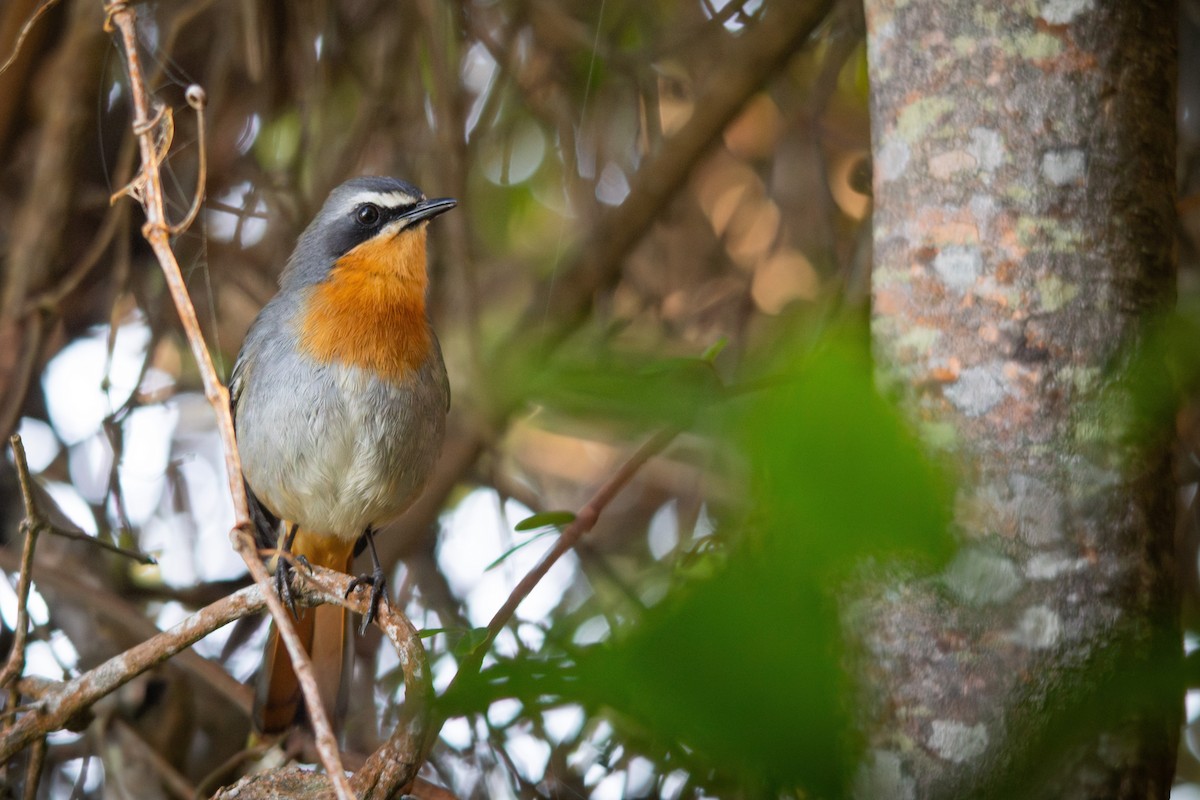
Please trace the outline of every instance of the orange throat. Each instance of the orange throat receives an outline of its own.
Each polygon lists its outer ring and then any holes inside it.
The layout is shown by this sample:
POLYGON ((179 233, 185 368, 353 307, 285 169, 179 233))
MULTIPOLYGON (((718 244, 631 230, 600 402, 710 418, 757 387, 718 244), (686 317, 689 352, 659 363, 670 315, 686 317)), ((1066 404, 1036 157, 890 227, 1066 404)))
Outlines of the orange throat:
POLYGON ((402 231, 397 237, 371 239, 357 246, 338 259, 325 280, 311 289, 300 323, 299 342, 301 351, 322 363, 336 362, 362 368, 393 382, 401 381, 427 358, 433 341, 425 313, 426 269, 426 232, 422 229, 402 231))

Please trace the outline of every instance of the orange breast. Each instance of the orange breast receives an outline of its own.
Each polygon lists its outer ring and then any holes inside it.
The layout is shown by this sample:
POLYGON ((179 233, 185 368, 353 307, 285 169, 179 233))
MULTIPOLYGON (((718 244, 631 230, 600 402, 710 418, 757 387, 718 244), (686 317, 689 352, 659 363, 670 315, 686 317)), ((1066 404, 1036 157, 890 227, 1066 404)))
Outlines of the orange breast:
POLYGON ((372 239, 355 247, 337 261, 326 280, 313 287, 300 325, 299 340, 301 350, 322 363, 338 362, 367 369, 388 380, 400 381, 423 362, 429 353, 432 342, 425 311, 425 293, 427 285, 425 230, 404 231, 397 237, 372 239))

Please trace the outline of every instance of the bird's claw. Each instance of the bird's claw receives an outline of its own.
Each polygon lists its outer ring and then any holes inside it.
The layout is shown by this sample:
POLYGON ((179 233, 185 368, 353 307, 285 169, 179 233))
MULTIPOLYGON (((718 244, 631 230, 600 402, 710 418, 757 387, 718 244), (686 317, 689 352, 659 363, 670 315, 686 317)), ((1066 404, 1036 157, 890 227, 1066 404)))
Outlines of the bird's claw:
POLYGON ((295 570, 286 558, 280 558, 277 564, 274 575, 274 587, 279 598, 290 611, 294 619, 300 619, 296 606, 295 597, 290 584, 291 573, 295 570))
POLYGON ((386 593, 386 576, 381 568, 377 567, 372 573, 359 575, 352 580, 347 588, 344 596, 347 597, 359 587, 369 585, 371 590, 368 606, 359 630, 359 635, 364 635, 368 627, 375 620, 377 604, 381 601, 390 607, 390 601, 386 593))

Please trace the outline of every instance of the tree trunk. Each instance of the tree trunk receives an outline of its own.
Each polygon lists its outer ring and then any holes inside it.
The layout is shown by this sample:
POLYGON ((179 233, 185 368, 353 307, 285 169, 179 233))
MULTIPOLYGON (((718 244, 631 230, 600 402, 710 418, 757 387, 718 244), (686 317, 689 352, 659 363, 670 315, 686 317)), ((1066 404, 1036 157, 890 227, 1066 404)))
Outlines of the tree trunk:
POLYGON ((1182 701, 1176 678, 1181 646, 1172 555, 1173 493, 1166 442, 1130 442, 1099 401, 1118 376, 1112 366, 1132 351, 1148 318, 1167 309, 1173 297, 1175 7, 1167 0, 1040 0, 1028 3, 969 3, 958 0, 868 0, 867 7, 875 177, 873 334, 883 382, 904 399, 929 446, 962 469, 954 514, 964 548, 939 580, 878 586, 857 616, 863 659, 863 726, 868 748, 856 789, 863 798, 946 798, 995 796, 1166 798, 1170 790, 1182 701))

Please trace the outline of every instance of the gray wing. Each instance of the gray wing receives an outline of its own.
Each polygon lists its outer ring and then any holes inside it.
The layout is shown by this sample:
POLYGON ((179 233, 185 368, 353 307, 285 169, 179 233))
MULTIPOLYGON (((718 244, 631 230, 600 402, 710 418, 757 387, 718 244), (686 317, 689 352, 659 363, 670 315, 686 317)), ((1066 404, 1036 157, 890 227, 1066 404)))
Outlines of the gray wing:
MULTIPOLYGON (((278 546, 278 532, 280 520, 259 500, 243 475, 243 483, 248 502, 248 509, 256 534, 256 541, 261 548, 274 548, 278 546)), ((229 383, 230 401, 230 409, 236 435, 238 423, 238 404, 251 371, 248 365, 252 360, 251 354, 254 350, 253 326, 232 370, 229 383)))

